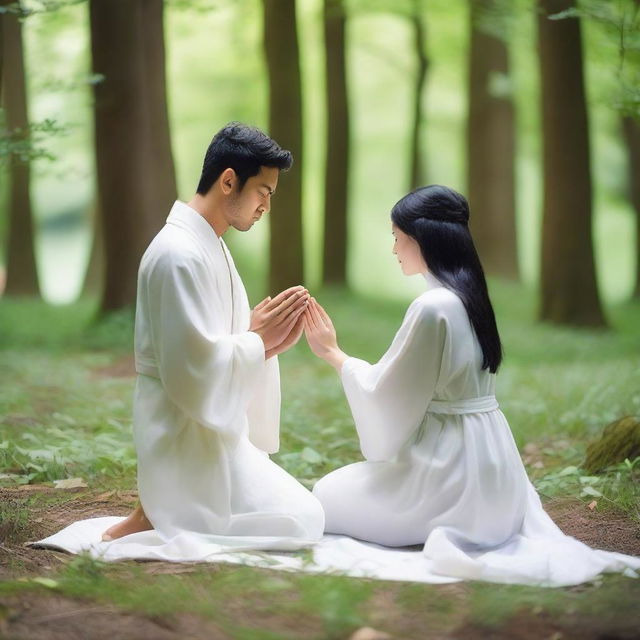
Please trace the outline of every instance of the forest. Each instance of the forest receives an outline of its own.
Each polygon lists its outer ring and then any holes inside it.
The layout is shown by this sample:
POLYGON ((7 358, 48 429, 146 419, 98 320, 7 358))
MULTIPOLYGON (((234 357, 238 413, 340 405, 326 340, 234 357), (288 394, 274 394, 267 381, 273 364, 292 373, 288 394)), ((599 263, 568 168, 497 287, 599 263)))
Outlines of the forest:
MULTIPOLYGON (((468 197, 471 229, 483 265, 505 349, 505 364, 498 377, 498 396, 526 466, 549 512, 564 531, 598 548, 640 554, 640 0, 0 0, 0 636, 34 638, 51 621, 51 637, 85 637, 76 613, 96 609, 91 637, 135 637, 141 627, 149 637, 292 638, 563 638, 631 637, 640 624, 637 582, 615 577, 578 589, 550 590, 469 583, 446 586, 385 584, 332 576, 299 576, 248 568, 111 565, 23 547, 82 516, 126 514, 136 499, 136 463, 131 434, 133 320, 139 259, 176 201, 192 198, 211 136, 229 121, 259 126, 294 155, 294 167, 281 175, 270 213, 247 234, 232 230, 225 235, 252 305, 292 285, 304 284, 331 312, 343 348, 373 362, 381 356, 423 281, 402 277, 392 253, 390 209, 404 194, 426 184, 446 184, 468 197), (587 457, 609 423, 628 429, 616 459, 594 466, 587 457), (212 591, 222 594, 214 606, 205 596, 212 591), (379 635, 354 635, 369 627, 379 635)), ((308 487, 335 467, 361 459, 351 417, 335 374, 311 355, 303 341, 282 359, 282 445, 274 459, 308 487)))

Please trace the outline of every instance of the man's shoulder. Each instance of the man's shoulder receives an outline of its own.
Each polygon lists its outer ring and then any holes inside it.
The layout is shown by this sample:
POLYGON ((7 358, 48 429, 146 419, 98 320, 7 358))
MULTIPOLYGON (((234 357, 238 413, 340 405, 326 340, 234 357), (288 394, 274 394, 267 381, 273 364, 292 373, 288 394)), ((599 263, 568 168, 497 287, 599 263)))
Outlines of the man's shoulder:
POLYGON ((191 236, 181 229, 166 224, 151 242, 142 258, 141 269, 146 270, 166 269, 191 266, 196 267, 204 262, 203 252, 191 236))

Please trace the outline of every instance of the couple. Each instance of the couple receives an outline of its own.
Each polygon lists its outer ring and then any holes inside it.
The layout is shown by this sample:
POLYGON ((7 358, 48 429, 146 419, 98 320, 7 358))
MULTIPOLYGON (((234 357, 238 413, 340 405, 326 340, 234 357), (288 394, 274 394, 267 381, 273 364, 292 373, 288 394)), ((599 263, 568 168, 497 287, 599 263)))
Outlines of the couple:
POLYGON ((165 225, 147 249, 140 266, 135 331, 136 385, 134 405, 134 431, 138 460, 138 485, 141 504, 130 516, 105 530, 102 537, 107 542, 154 528, 163 541, 186 540, 195 535, 260 549, 291 549, 321 540, 324 531, 391 547, 422 545, 434 573, 503 581, 545 582, 551 572, 582 581, 604 570, 625 570, 624 556, 593 551, 561 533, 544 512, 526 474, 509 427, 495 400, 495 374, 502 359, 502 348, 483 272, 467 226, 469 215, 467 200, 451 189, 435 185, 416 190, 397 202, 391 213, 394 251, 405 275, 423 274, 426 290, 410 306, 390 347, 376 365, 347 355, 339 347, 330 317, 302 286, 293 287, 250 308, 244 287, 222 237, 230 226, 245 232, 268 210, 281 172, 290 168, 293 157, 258 129, 232 122, 215 135, 207 151, 197 193, 187 204, 175 202, 165 225), (267 456, 278 450, 280 397, 277 356, 296 344, 303 332, 313 352, 338 370, 352 412, 365 461, 343 467, 320 479, 311 493, 267 456), (499 551, 490 563, 477 563, 478 553, 499 551), (557 542, 553 566, 547 553, 557 542))

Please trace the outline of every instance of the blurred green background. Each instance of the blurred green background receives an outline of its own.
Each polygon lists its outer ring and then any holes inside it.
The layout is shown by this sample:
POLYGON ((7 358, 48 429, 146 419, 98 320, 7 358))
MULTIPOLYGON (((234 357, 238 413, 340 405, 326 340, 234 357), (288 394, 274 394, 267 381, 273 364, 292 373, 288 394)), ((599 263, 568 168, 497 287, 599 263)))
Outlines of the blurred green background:
MULTIPOLYGON (((403 279, 390 252, 389 208, 407 191, 409 125, 415 64, 408 21, 379 2, 351 3, 347 23, 347 66, 351 112, 352 153, 349 186, 349 284, 357 293, 406 300, 420 290, 420 279, 403 279)), ((64 133, 45 137, 41 145, 56 158, 33 161, 31 190, 36 224, 37 261, 43 298, 55 304, 73 301, 79 294, 88 260, 95 189, 91 85, 87 81, 91 69, 87 3, 79 3, 27 17, 23 25, 31 121, 54 120, 65 127, 64 133)), ((262 12, 258 0, 166 2, 165 10, 167 93, 179 198, 188 199, 195 189, 204 153, 213 133, 231 119, 268 127, 268 83, 262 46, 262 12)), ((633 291, 636 267, 635 214, 625 191, 627 163, 618 114, 609 100, 617 83, 618 46, 595 20, 583 20, 585 67, 591 134, 594 187, 594 239, 599 290, 608 305, 627 299, 633 291)), ((422 132, 427 182, 446 184, 465 193, 465 131, 468 54, 468 5, 460 0, 429 0, 424 13, 430 64, 424 100, 426 116, 422 132)), ((539 92, 534 5, 519 1, 512 4, 509 50, 517 118, 516 190, 519 262, 523 282, 533 289, 538 281, 542 200, 539 92)), ((297 5, 303 92, 304 153, 302 158, 305 280, 310 289, 320 285, 325 135, 322 0, 299 0, 297 5)), ((253 303, 265 290, 269 217, 248 234, 227 234, 253 303)), ((0 220, 6 233, 5 196, 0 201, 0 220)), ((271 215, 280 215, 276 196, 271 215)))

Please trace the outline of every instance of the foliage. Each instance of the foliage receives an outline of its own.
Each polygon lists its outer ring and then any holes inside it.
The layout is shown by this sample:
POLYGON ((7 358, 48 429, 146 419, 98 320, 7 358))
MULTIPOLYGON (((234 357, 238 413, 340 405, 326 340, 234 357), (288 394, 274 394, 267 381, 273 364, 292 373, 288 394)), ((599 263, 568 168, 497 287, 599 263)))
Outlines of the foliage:
MULTIPOLYGON (((611 70, 616 74, 619 89, 611 99, 612 106, 623 114, 640 118, 640 4, 635 0, 623 0, 616 2, 603 2, 599 0, 580 0, 578 6, 550 16, 552 20, 579 18, 588 20, 597 24, 607 36, 611 47, 616 47, 618 52, 616 65, 611 70)), ((610 57, 610 64, 616 58, 610 57)))
POLYGON ((538 491, 545 497, 558 496, 571 496, 590 501, 596 500, 597 504, 612 506, 623 510, 636 519, 640 521, 640 456, 632 461, 627 459, 623 462, 611 466, 603 473, 596 475, 589 475, 587 471, 575 465, 570 465, 546 474, 534 483, 538 491))
POLYGON ((23 540, 24 535, 28 528, 29 515, 28 504, 27 500, 8 499, 0 502, 0 541, 15 542, 23 540))
POLYGON ((49 136, 68 134, 68 126, 60 124, 51 118, 38 122, 31 122, 26 129, 17 128, 12 130, 0 129, 0 164, 7 161, 12 154, 19 162, 26 163, 39 159, 55 160, 55 156, 46 147, 46 141, 49 136))
POLYGON ((63 8, 87 2, 87 0, 17 0, 0 7, 0 14, 5 13, 14 14, 23 19, 37 14, 53 12, 63 8))

